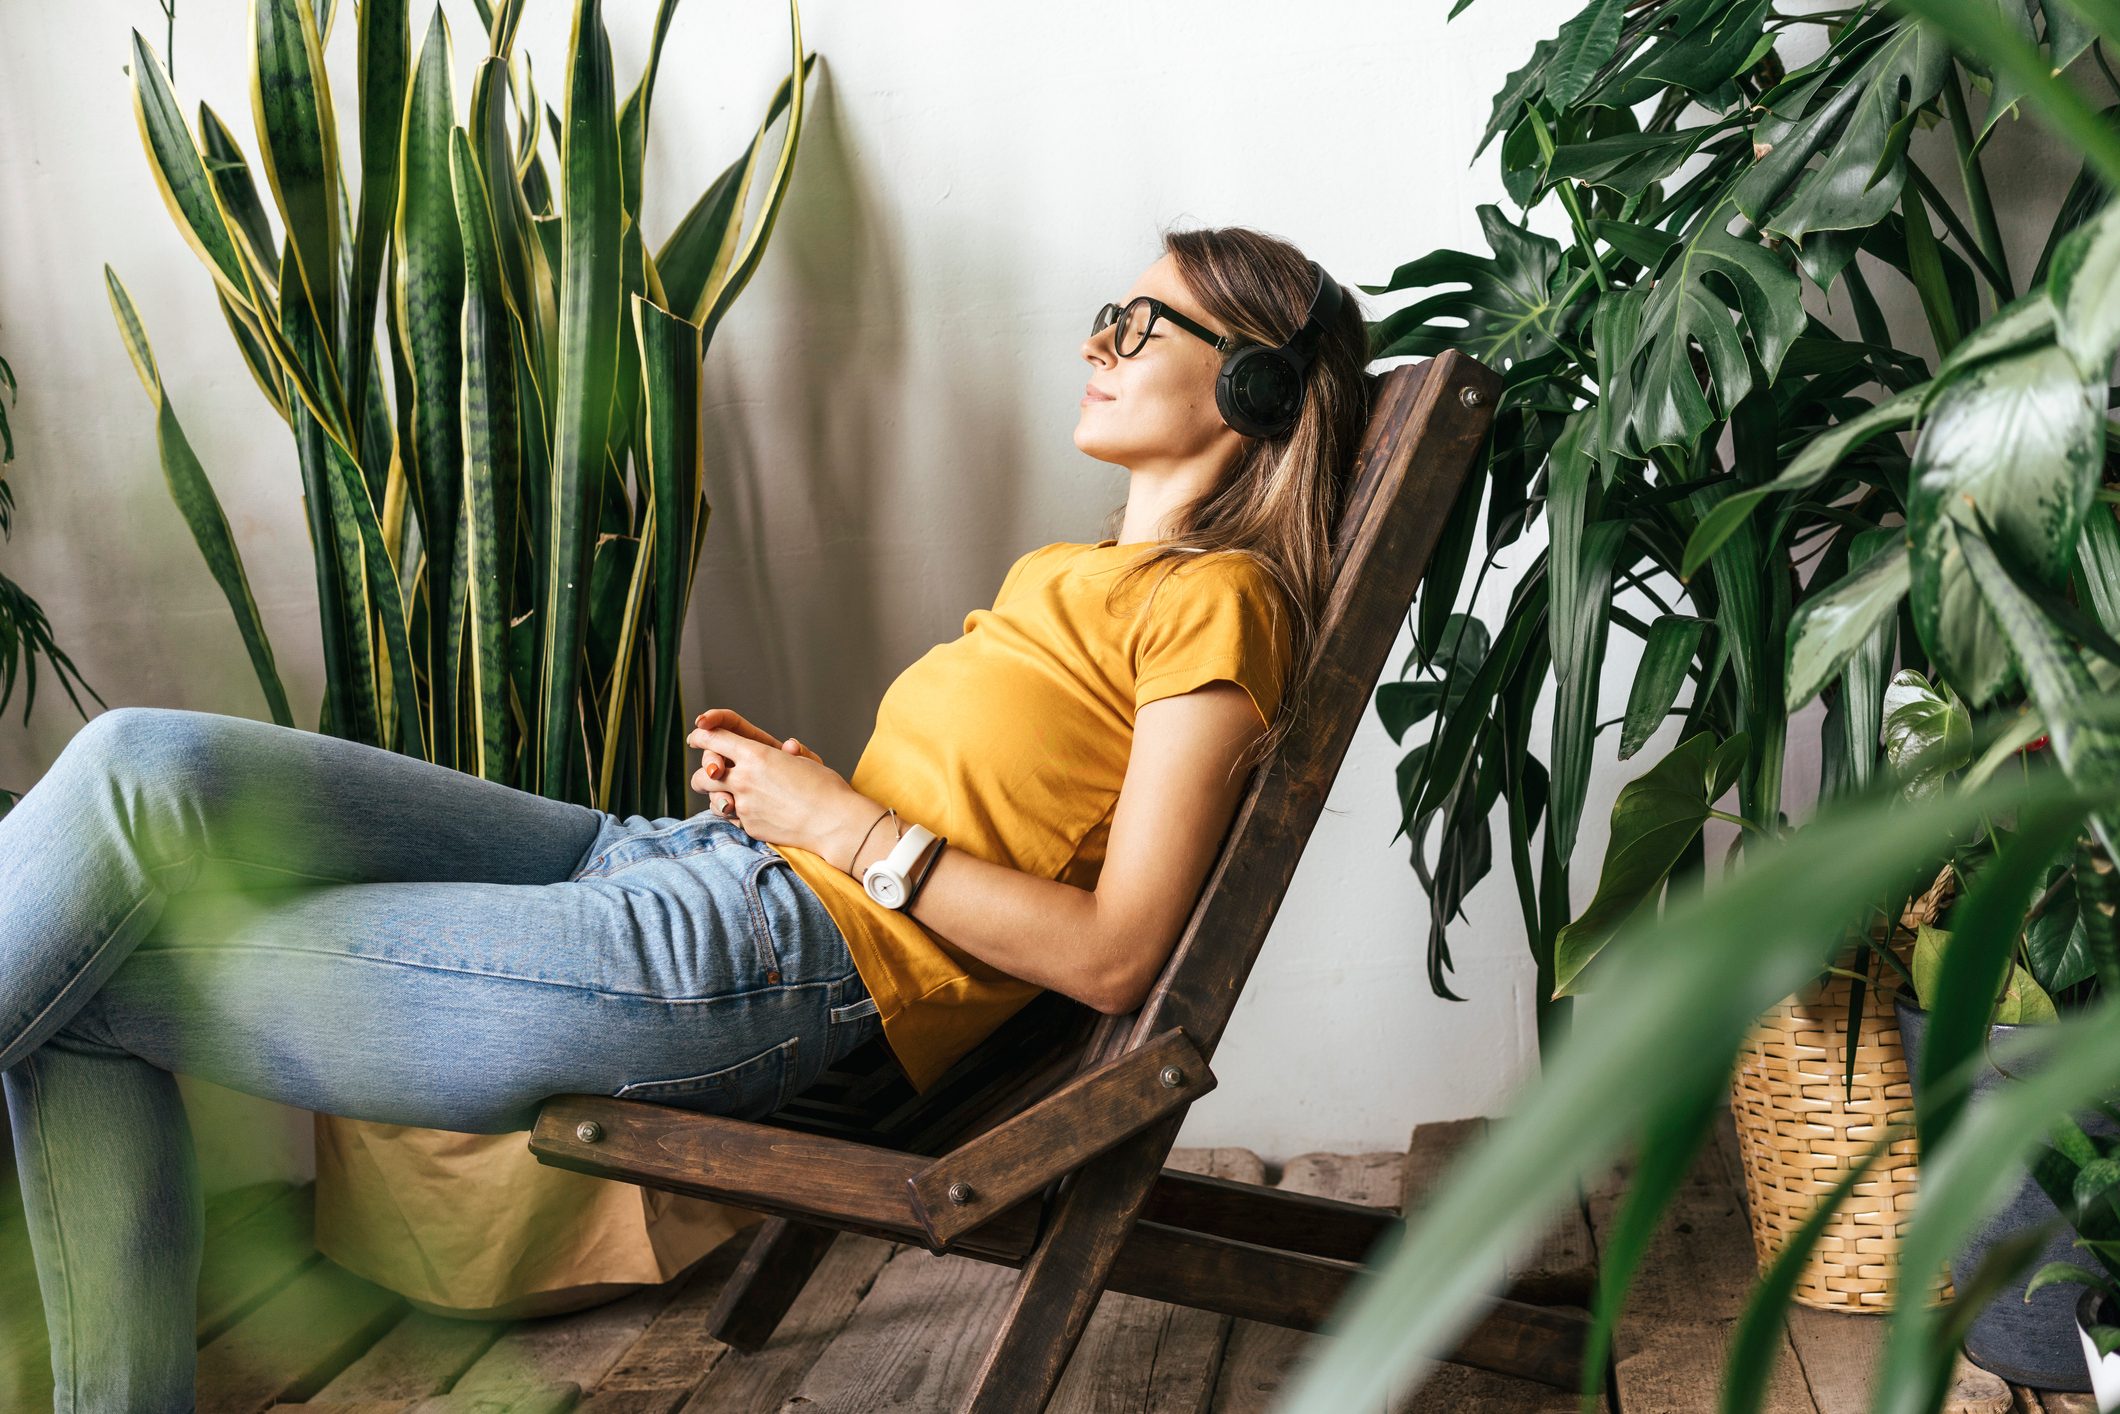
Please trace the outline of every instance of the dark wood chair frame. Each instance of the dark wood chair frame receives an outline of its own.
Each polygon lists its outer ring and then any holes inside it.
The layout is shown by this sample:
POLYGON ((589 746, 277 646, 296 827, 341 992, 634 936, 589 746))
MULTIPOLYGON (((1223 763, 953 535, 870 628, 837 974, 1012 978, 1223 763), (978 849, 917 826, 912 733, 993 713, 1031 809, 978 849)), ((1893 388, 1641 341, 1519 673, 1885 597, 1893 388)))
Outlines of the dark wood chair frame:
MULTIPOLYGON (((877 1037, 771 1116, 749 1121, 597 1095, 557 1095, 543 1104, 528 1145, 545 1164, 742 1205, 767 1214, 710 1320, 714 1336, 743 1351, 764 1345, 840 1231, 859 1232, 1020 1269, 1012 1298, 960 1408, 970 1414, 1044 1410, 1103 1290, 1111 1289, 1300 1329, 1318 1329, 1399 1212, 1164 1168, 1187 1107, 1217 1083, 1208 1066, 1488 426, 1502 379, 1475 359, 1452 350, 1372 377, 1372 411, 1336 540, 1320 670, 1302 691, 1307 718, 1254 773, 1191 917, 1148 1000, 1131 1016, 1105 1016, 1056 992, 1042 992, 917 1097, 877 1037)), ((1567 1389, 1576 1387, 1587 1326, 1582 1314, 1498 1297, 1450 1358, 1567 1389)))

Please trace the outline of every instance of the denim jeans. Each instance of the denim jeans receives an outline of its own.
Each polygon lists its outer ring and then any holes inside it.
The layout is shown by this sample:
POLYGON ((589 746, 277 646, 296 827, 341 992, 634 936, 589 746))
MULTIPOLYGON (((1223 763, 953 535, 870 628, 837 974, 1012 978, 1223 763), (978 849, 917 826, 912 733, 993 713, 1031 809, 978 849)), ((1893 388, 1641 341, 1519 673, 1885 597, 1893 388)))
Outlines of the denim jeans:
POLYGON ((591 1092, 749 1118, 773 1111, 879 1029, 875 1011, 831 915, 780 856, 723 817, 627 818, 535 795, 385 749, 247 719, 190 710, 120 707, 91 719, 0 824, 0 1061, 32 1252, 51 1340, 57 1414, 158 1414, 192 1409, 203 1200, 176 1072, 310 1111, 478 1134, 528 1130, 544 1097, 591 1092))

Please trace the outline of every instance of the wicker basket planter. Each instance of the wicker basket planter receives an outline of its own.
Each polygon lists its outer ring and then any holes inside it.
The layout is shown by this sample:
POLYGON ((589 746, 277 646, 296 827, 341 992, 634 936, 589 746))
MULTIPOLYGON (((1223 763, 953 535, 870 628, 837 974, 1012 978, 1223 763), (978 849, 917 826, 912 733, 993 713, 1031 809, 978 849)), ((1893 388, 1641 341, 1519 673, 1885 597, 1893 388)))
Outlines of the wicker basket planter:
MULTIPOLYGON (((1817 1309, 1884 1313, 1894 1304, 1899 1244, 1914 1207, 1917 1166, 1909 1069, 1889 991, 1869 990, 1855 1048, 1852 1091, 1846 1082, 1847 1021, 1853 980, 1830 974, 1768 1011, 1740 1051, 1731 1101, 1754 1247, 1763 1272, 1855 1160, 1893 1123, 1906 1123, 1910 1131, 1874 1164, 1826 1226, 1797 1282, 1793 1299, 1817 1309)), ((1950 870, 1902 915, 1893 948, 1907 957, 1918 923, 1932 922, 1956 888, 1950 870)))

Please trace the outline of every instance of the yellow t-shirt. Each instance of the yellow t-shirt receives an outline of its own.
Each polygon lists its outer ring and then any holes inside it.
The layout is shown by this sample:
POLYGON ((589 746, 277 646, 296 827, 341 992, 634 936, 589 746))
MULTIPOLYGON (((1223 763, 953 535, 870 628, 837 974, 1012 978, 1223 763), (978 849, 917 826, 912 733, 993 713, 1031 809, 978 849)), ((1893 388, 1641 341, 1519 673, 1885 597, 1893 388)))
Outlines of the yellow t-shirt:
MULTIPOLYGON (((959 639, 935 646, 896 677, 881 699, 872 735, 849 781, 857 790, 979 858, 1088 889, 1096 884, 1128 761, 1137 707, 1223 678, 1239 683, 1270 725, 1285 685, 1291 640, 1283 596, 1264 564, 1240 552, 1212 552, 1137 577, 1107 613, 1104 602, 1119 572, 1148 550, 1107 540, 1093 545, 1060 542, 1031 550, 1010 567, 992 608, 968 613, 959 639)), ((820 898, 840 927, 862 980, 876 1001, 887 1045, 917 1091, 925 1091, 958 1059, 1043 989, 963 952, 907 914, 877 905, 842 865, 797 846, 773 845, 820 898)))

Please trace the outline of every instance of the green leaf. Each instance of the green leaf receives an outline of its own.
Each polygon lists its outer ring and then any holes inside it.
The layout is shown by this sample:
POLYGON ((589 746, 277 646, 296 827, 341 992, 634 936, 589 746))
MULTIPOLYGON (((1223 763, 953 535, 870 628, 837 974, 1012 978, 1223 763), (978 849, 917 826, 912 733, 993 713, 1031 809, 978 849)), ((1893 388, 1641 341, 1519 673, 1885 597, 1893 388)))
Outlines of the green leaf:
POLYGON ((1553 350, 1567 319, 1559 301, 1567 282, 1558 242, 1509 222, 1496 205, 1484 204, 1475 208, 1493 256, 1483 257, 1442 249, 1399 266, 1384 285, 1358 287, 1371 295, 1462 282, 1467 289, 1433 294, 1389 313, 1371 332, 1377 358, 1438 353, 1456 346, 1500 371, 1553 350), (1434 324, 1437 316, 1464 321, 1460 324, 1434 324))
POLYGON ((2120 201, 2108 200, 2097 216, 2068 234, 2056 248, 2048 287, 2056 310, 2056 341, 2070 355, 2084 381, 2106 384, 2116 349, 2120 349, 2120 201))
MULTIPOLYGON (((336 125, 314 12, 304 0, 252 0, 252 32, 254 59, 252 95, 254 112, 263 143, 264 166, 281 210, 311 308, 328 344, 337 330, 338 204, 340 176, 336 144, 336 125)), ((292 293, 282 288, 283 301, 292 293)))
POLYGON ((559 339, 550 498, 551 530, 546 580, 542 708, 534 757, 539 763, 541 790, 564 793, 578 715, 579 660, 586 630, 584 611, 599 511, 617 362, 623 195, 612 64, 598 0, 577 0, 569 52, 567 105, 561 154, 564 256, 560 264, 559 339))
POLYGON ((1883 738, 1888 765, 1902 781, 1907 799, 1919 799, 1933 794, 1949 771, 1960 769, 1971 757, 1971 722, 1962 705, 1938 695, 1916 669, 1902 669, 1892 677, 1884 698, 1883 738))
POLYGON ((2035 1293, 2047 1286, 2065 1282, 2102 1289, 2111 1289, 2111 1282, 2101 1274, 2074 1263, 2054 1260, 2039 1268, 2026 1284, 2023 1300, 2028 1302, 2035 1293))
MULTIPOLYGON (((2023 667, 2032 698, 2048 721, 2054 755, 2071 778, 2090 785, 2120 778, 2120 732, 2110 720, 2090 720, 2092 707, 2102 700, 2078 653, 2062 636, 2052 617, 2041 612, 2017 583, 1987 537, 1998 534, 1982 516, 1975 530, 1952 523, 1959 551, 1983 599, 2002 628, 2023 667)), ((2094 813, 2090 823, 2107 855, 2120 855, 2105 817, 2094 813)))
POLYGON ((214 578, 226 598, 275 723, 292 728, 294 722, 266 629, 249 585, 242 558, 215 491, 186 436, 166 392, 139 316, 114 270, 104 266, 108 296, 127 352, 157 411, 156 436, 161 463, 169 490, 214 578))
POLYGON ((1630 399, 1619 425, 1619 450, 1641 458, 1657 446, 1673 446, 1688 454, 1706 429, 1729 414, 1753 386, 1752 364, 1756 360, 1769 384, 1776 378, 1783 355, 1804 327, 1800 280, 1784 259, 1756 241, 1732 236, 1722 229, 1728 199, 1707 213, 1659 269, 1643 311, 1633 347, 1624 353, 1630 399), (1705 361, 1712 402, 1703 393, 1691 350, 1696 343, 1705 361), (1730 318, 1733 308, 1741 315, 1736 325, 1730 318))
POLYGON ((2009 640, 1970 577, 1955 530, 1971 523, 1976 508, 1995 526, 1998 547, 2046 587, 2064 584, 2103 459, 2103 390, 2088 390, 2067 354, 2048 346, 1984 362, 1957 380, 1939 397, 1914 449, 1906 512, 1912 544, 1910 599, 1917 631, 1943 675, 1975 708, 1991 701, 2013 678, 2009 640))
POLYGON ((1554 109, 1563 110, 1573 106, 1590 85, 1598 70, 1616 56, 1625 8, 1624 0, 1595 0, 1560 27, 1546 77, 1544 96, 1554 109))
MULTIPOLYGON (((1882 790, 1847 800, 1795 833, 1746 852, 1747 867, 1721 875, 1709 890, 1674 899, 1657 920, 1612 949, 1597 1006, 1578 1008, 1569 1034, 1480 1143, 1468 1150, 1402 1235, 1362 1274, 1324 1328, 1320 1354, 1281 1393, 1285 1414, 1332 1414, 1380 1403, 1448 1352, 1482 1314, 1481 1299, 1510 1254, 1532 1244, 1586 1174, 1598 1175, 1628 1142, 1654 1143, 1679 1131, 1680 1099, 1703 1077, 1723 1073, 1759 1014, 1812 978, 1882 893, 1920 886, 1957 832, 2015 808, 2019 819, 2043 809, 2080 816, 2086 798, 2048 772, 2035 780, 2000 773, 1977 788, 1904 808, 1882 790)), ((2027 1105, 2011 1086, 2004 1108, 2025 1116, 2025 1150, 2093 1070, 2100 1072, 2082 1093, 2104 1093, 2120 1064, 2120 1002, 2093 1013, 2086 1024, 2031 1028, 2063 1070, 2043 1064, 2033 1081, 2043 1092, 2027 1105)), ((2006 1144, 1979 1150, 1953 1136, 1959 1168, 1994 1178, 1999 1201, 2022 1177, 2002 1164, 2006 1144)), ((1935 1270, 1963 1239, 1931 1232, 1922 1262, 1902 1254, 1902 1270, 1935 1270)), ((1928 1157, 1925 1153, 1919 1222, 1931 1205, 1928 1157)))
POLYGON ((1729 742, 1718 744, 1711 733, 1701 732, 1679 744, 1645 773, 1621 788, 1613 808, 1608 848, 1595 895, 1583 912, 1561 929, 1556 940, 1556 997, 1577 994, 1582 972, 1628 920, 1656 900, 1665 879, 1709 817, 1710 807, 1728 788, 1729 742))
POLYGON ((1769 147, 1735 186, 1735 204, 1764 232, 1801 243, 1813 230, 1861 230, 1874 225, 1897 206, 1905 177, 1905 124, 1938 94, 1951 61, 1945 37, 1924 26, 1893 17, 1890 28, 1836 85, 1814 91, 1810 105, 1776 103, 1754 130, 1754 142, 1769 147), (1824 160, 1806 170, 1813 156, 1824 160))
POLYGON ((1848 454, 1873 437, 1908 425, 1914 418, 1923 396, 1921 386, 1904 390, 1851 419, 1840 422, 1809 440, 1783 471, 1769 483, 1732 493, 1703 516, 1686 543, 1680 573, 1688 579, 1761 500, 1777 492, 1806 489, 1815 485, 1848 454))
POLYGON ((1792 713, 1814 697, 1883 626, 1892 622, 1908 590, 1909 570, 1906 543, 1898 532, 1887 532, 1889 543, 1828 588, 1814 587, 1811 595, 1796 609, 1786 647, 1785 709, 1792 713))
POLYGON ((1622 760, 1630 759, 1648 741, 1670 713, 1687 676, 1687 670, 1697 656, 1708 621, 1692 615, 1664 614, 1652 621, 1630 694, 1617 755, 1622 760))

